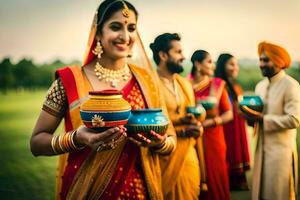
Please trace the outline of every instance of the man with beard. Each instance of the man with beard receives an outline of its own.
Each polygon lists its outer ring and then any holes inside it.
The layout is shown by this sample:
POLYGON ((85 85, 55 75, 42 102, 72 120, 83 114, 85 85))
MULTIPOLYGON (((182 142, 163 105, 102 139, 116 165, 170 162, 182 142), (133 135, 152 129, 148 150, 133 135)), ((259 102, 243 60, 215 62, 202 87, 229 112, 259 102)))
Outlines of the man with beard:
POLYGON ((157 66, 157 70, 160 80, 162 92, 164 96, 170 120, 171 120, 176 130, 177 136, 177 148, 170 157, 160 157, 162 173, 162 182, 164 199, 198 199, 200 192, 200 165, 202 157, 201 156, 202 149, 201 142, 199 142, 200 134, 202 134, 203 130, 201 123, 196 120, 194 116, 186 113, 186 106, 195 106, 195 100, 193 90, 191 85, 188 81, 181 77, 178 73, 184 72, 182 64, 184 59, 182 48, 179 35, 175 33, 165 33, 158 36, 150 46, 153 52, 153 58, 157 66))
POLYGON ((258 51, 260 63, 260 67, 262 74, 266 78, 258 83, 254 92, 263 99, 264 105, 263 115, 251 118, 259 122, 259 127, 257 131, 258 140, 255 155, 255 159, 253 176, 252 199, 256 200, 263 199, 274 200, 291 199, 295 199, 297 188, 297 166, 296 129, 299 125, 300 117, 300 98, 299 94, 300 90, 298 82, 285 73, 284 69, 290 66, 291 60, 287 51, 282 47, 266 42, 261 42, 258 47, 258 51))

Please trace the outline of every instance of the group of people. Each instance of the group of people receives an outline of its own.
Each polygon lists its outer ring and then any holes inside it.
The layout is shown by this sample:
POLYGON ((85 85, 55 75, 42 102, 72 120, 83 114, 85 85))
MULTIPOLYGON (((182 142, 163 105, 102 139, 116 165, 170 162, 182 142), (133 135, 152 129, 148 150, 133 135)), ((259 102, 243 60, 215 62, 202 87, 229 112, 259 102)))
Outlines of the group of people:
MULTIPOLYGON (((56 182, 56 199, 200 199, 223 200, 230 199, 230 189, 248 189, 245 172, 250 169, 250 165, 245 120, 238 107, 238 103, 243 95, 242 90, 236 81, 239 69, 237 59, 229 54, 220 54, 215 66, 209 53, 203 50, 198 50, 193 53, 191 60, 193 66, 190 75, 186 78, 179 75, 183 70, 182 62, 185 58, 178 34, 165 33, 158 36, 150 45, 157 70, 152 67, 146 54, 137 29, 138 12, 131 3, 121 0, 105 0, 99 6, 93 20, 82 67, 67 67, 57 70, 55 80, 49 89, 30 141, 32 154, 37 155, 59 155, 56 182), (84 126, 80 116, 80 105, 87 100, 89 91, 98 91, 112 89, 122 91, 123 98, 128 101, 133 109, 161 108, 170 121, 168 128, 163 136, 153 131, 147 134, 128 134, 124 126, 113 127, 103 132, 96 132, 84 126), (206 108, 206 118, 200 119, 187 112, 187 108, 201 106, 198 102, 209 99, 213 101, 212 107, 206 108), (65 132, 59 135, 53 133, 64 118, 65 132)), ((248 124, 257 124, 255 135, 258 139, 255 157, 252 191, 252 199, 295 199, 297 190, 297 152, 295 148, 296 132, 300 118, 300 107, 299 84, 282 70, 289 67, 291 60, 286 50, 274 44, 262 42, 259 47, 260 68, 265 79, 258 84, 255 92, 264 100, 264 112, 258 116, 247 116, 248 124)))
POLYGON ((236 82, 238 71, 238 66, 236 58, 229 54, 221 54, 217 62, 216 76, 214 77, 215 66, 209 53, 203 50, 198 50, 193 53, 191 60, 193 65, 190 76, 185 79, 178 74, 184 71, 182 63, 184 59, 182 47, 180 43, 181 39, 178 34, 165 33, 158 36, 150 46, 153 52, 153 58, 157 66, 157 70, 160 80, 161 89, 167 106, 167 110, 176 132, 177 138, 177 146, 170 158, 161 158, 162 180, 163 191, 165 199, 230 199, 230 189, 248 189, 245 173, 250 167, 245 121, 238 112, 238 99, 242 94, 241 88, 236 82), (206 108, 206 118, 196 120, 186 112, 186 108, 190 106, 199 106, 199 101, 207 101, 210 99, 214 99, 212 108, 206 108))

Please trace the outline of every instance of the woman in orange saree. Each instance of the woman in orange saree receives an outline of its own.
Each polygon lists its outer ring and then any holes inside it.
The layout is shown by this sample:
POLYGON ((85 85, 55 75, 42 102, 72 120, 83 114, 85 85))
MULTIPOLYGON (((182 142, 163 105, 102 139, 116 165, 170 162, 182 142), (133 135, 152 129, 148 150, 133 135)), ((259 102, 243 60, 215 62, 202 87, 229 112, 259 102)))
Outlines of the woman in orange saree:
POLYGON ((229 169, 230 187, 231 190, 247 190, 248 186, 245 172, 250 169, 250 162, 247 137, 246 124, 244 118, 240 115, 238 105, 238 100, 243 94, 242 88, 240 86, 236 81, 238 75, 239 67, 236 58, 230 54, 225 53, 220 55, 217 61, 217 67, 215 72, 215 76, 224 80, 227 86, 226 89, 228 92, 233 110, 233 121, 230 122, 224 125, 224 129, 225 137, 227 148, 227 160, 229 169))
POLYGON ((208 191, 201 193, 200 199, 215 200, 230 200, 229 184, 226 161, 226 147, 223 128, 223 124, 224 124, 232 120, 232 112, 230 103, 227 92, 225 88, 225 82, 218 78, 212 78, 214 67, 211 57, 208 52, 201 50, 196 50, 192 56, 191 60, 193 64, 191 79, 193 85, 196 101, 198 103, 202 103, 207 113, 207 118, 202 123, 204 130, 204 134, 203 138, 204 142, 204 152, 206 168, 207 181, 208 191))
POLYGON ((161 97, 159 88, 152 72, 136 28, 137 24, 137 11, 130 2, 119 0, 105 0, 100 5, 95 15, 91 29, 87 48, 82 67, 67 67, 57 70, 56 79, 49 90, 41 112, 32 134, 31 141, 31 150, 34 155, 59 155, 57 175, 56 199, 63 199, 162 199, 161 184, 161 175, 159 163, 159 155, 171 153, 175 149, 176 140, 175 133, 171 123, 168 128, 165 136, 161 136, 152 131, 150 137, 140 134, 127 138, 127 130, 122 126, 116 126, 102 132, 93 132, 85 127, 80 117, 80 105, 87 100, 89 91, 98 91, 110 89, 118 90, 123 92, 123 98, 128 101, 133 109, 152 108, 162 108, 166 115, 165 103, 161 97), (63 118, 65 123, 65 133, 58 136, 52 135, 63 118), (130 53, 136 61, 143 63, 143 67, 138 67, 128 58, 130 53), (134 43, 137 48, 133 50, 134 43), (104 74, 106 78, 100 77, 104 74))

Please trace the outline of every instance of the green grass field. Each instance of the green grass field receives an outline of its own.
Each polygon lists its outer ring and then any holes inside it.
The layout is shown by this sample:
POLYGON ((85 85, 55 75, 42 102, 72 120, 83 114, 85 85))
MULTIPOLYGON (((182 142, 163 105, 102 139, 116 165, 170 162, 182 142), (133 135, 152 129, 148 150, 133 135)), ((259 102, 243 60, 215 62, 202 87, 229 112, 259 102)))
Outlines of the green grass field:
MULTIPOLYGON (((0 195, 1 199, 28 199, 32 200, 39 199, 54 199, 55 183, 56 157, 34 157, 30 151, 29 142, 32 130, 39 113, 46 91, 38 91, 36 92, 22 92, 18 93, 14 92, 10 92, 6 95, 0 94, 0 169, 0 195)), ((241 200, 250 199, 250 192, 232 192, 232 199, 241 200)), ((249 132, 250 146, 254 146, 251 135, 250 130, 249 132)), ((251 180, 251 171, 249 174, 251 180)), ((298 142, 299 147, 300 142, 298 142)))
POLYGON ((54 199, 56 159, 55 157, 39 157, 35 158, 30 151, 29 142, 32 130, 36 120, 45 95, 45 91, 41 92, 22 92, 18 93, 12 92, 5 95, 0 95, 0 139, 1 143, 0 148, 0 193, 1 199, 27 199, 54 199))

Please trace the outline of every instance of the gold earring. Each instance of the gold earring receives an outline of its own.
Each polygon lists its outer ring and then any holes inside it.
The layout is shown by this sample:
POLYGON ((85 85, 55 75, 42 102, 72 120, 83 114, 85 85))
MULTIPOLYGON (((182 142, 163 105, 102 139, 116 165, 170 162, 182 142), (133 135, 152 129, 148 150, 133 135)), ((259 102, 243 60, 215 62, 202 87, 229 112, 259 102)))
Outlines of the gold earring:
POLYGON ((92 51, 93 54, 97 56, 98 59, 100 59, 103 52, 103 48, 102 47, 99 39, 97 39, 97 42, 95 47, 92 51))

